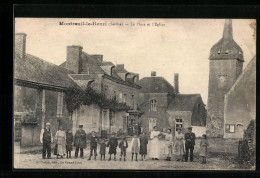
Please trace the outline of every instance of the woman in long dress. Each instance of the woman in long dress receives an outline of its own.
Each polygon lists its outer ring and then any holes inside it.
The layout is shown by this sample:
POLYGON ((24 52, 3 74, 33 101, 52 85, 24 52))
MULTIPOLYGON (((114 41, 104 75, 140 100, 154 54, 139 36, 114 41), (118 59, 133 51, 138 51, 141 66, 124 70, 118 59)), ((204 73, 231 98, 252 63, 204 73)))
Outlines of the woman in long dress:
POLYGON ((172 153, 173 137, 171 131, 171 129, 169 129, 168 128, 167 133, 164 133, 165 137, 164 152, 165 156, 167 161, 171 161, 172 153))
POLYGON ((151 160, 159 160, 160 152, 160 143, 158 138, 161 133, 160 132, 159 130, 158 132, 158 127, 156 126, 154 126, 150 136, 151 141, 150 150, 149 156, 153 159, 151 160))
POLYGON ((59 129, 56 133, 55 138, 56 141, 58 146, 57 149, 57 159, 60 155, 61 158, 66 155, 66 134, 64 130, 63 129, 62 125, 60 125, 59 129))
POLYGON ((177 132, 175 136, 174 143, 175 141, 173 148, 173 154, 177 161, 183 161, 184 156, 185 152, 184 149, 185 151, 184 146, 185 146, 184 141, 184 136, 181 132, 181 128, 177 128, 177 132))

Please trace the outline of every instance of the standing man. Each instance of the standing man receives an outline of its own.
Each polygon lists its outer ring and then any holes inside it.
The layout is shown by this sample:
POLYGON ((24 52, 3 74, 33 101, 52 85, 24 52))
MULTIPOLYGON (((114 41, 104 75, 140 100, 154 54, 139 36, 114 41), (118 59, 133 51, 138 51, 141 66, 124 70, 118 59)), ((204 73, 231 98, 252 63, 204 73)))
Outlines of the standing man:
POLYGON ((90 161, 93 154, 93 150, 94 152, 94 160, 96 160, 97 152, 97 144, 98 140, 96 136, 96 132, 94 131, 92 131, 92 136, 90 138, 90 155, 88 161, 89 159, 90 161))
POLYGON ((50 159, 51 159, 51 144, 53 141, 52 133, 50 129, 50 124, 48 121, 46 124, 46 128, 44 128, 41 130, 40 137, 40 142, 43 144, 42 157, 44 160, 46 157, 46 150, 47 152, 47 158, 50 159))
POLYGON ((74 141, 75 139, 74 146, 76 147, 75 154, 75 158, 79 157, 78 156, 79 148, 80 150, 80 157, 83 158, 84 154, 83 149, 86 148, 86 134, 84 130, 83 129, 83 125, 79 125, 79 130, 77 130, 75 134, 75 138, 74 141))
POLYGON ((189 161, 188 160, 188 156, 190 150, 190 160, 192 163, 193 159, 193 153, 195 142, 195 133, 192 132, 192 127, 188 127, 188 131, 189 132, 185 133, 185 151, 186 149, 185 158, 185 162, 189 161))

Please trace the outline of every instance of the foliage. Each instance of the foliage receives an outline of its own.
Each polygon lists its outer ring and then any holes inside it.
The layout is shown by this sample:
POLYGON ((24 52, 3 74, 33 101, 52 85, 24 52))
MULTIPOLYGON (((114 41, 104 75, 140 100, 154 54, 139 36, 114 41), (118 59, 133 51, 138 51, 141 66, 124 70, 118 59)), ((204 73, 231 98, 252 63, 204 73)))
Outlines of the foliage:
POLYGON ((130 109, 131 108, 125 104, 127 103, 119 103, 116 99, 116 98, 109 99, 107 98, 102 94, 94 90, 93 88, 89 87, 85 89, 84 89, 77 87, 69 87, 65 94, 65 103, 66 101, 68 111, 71 113, 82 105, 87 105, 96 104, 100 107, 104 109, 109 109, 112 111, 125 111, 130 109))

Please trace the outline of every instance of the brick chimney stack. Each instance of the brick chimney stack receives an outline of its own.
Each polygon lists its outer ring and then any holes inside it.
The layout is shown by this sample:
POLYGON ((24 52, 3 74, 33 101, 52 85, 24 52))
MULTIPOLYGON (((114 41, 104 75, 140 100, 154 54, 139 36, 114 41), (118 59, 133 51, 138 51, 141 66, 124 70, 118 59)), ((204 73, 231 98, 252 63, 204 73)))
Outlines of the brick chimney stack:
POLYGON ((82 46, 77 46, 73 45, 71 46, 67 46, 67 53, 66 68, 75 72, 76 74, 80 74, 82 70, 82 46))
POLYGON ((26 49, 26 36, 28 36, 24 33, 16 33, 15 36, 15 54, 17 54, 20 58, 25 59, 26 49))
POLYGON ((176 94, 179 93, 179 74, 178 73, 174 73, 174 85, 176 94))
POLYGON ((155 77, 156 75, 156 71, 152 71, 151 74, 152 77, 155 77))

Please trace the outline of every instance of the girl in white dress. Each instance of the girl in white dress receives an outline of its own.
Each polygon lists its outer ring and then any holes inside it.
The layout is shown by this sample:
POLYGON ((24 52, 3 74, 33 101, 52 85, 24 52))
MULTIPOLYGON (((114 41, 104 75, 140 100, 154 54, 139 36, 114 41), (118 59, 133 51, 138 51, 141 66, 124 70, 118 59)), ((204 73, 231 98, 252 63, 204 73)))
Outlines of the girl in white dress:
POLYGON ((151 141, 150 144, 151 142, 150 147, 150 151, 149 155, 152 159, 153 160, 159 160, 160 152, 160 143, 158 138, 161 133, 160 132, 159 130, 158 132, 158 127, 156 126, 154 126, 150 136, 151 141))

